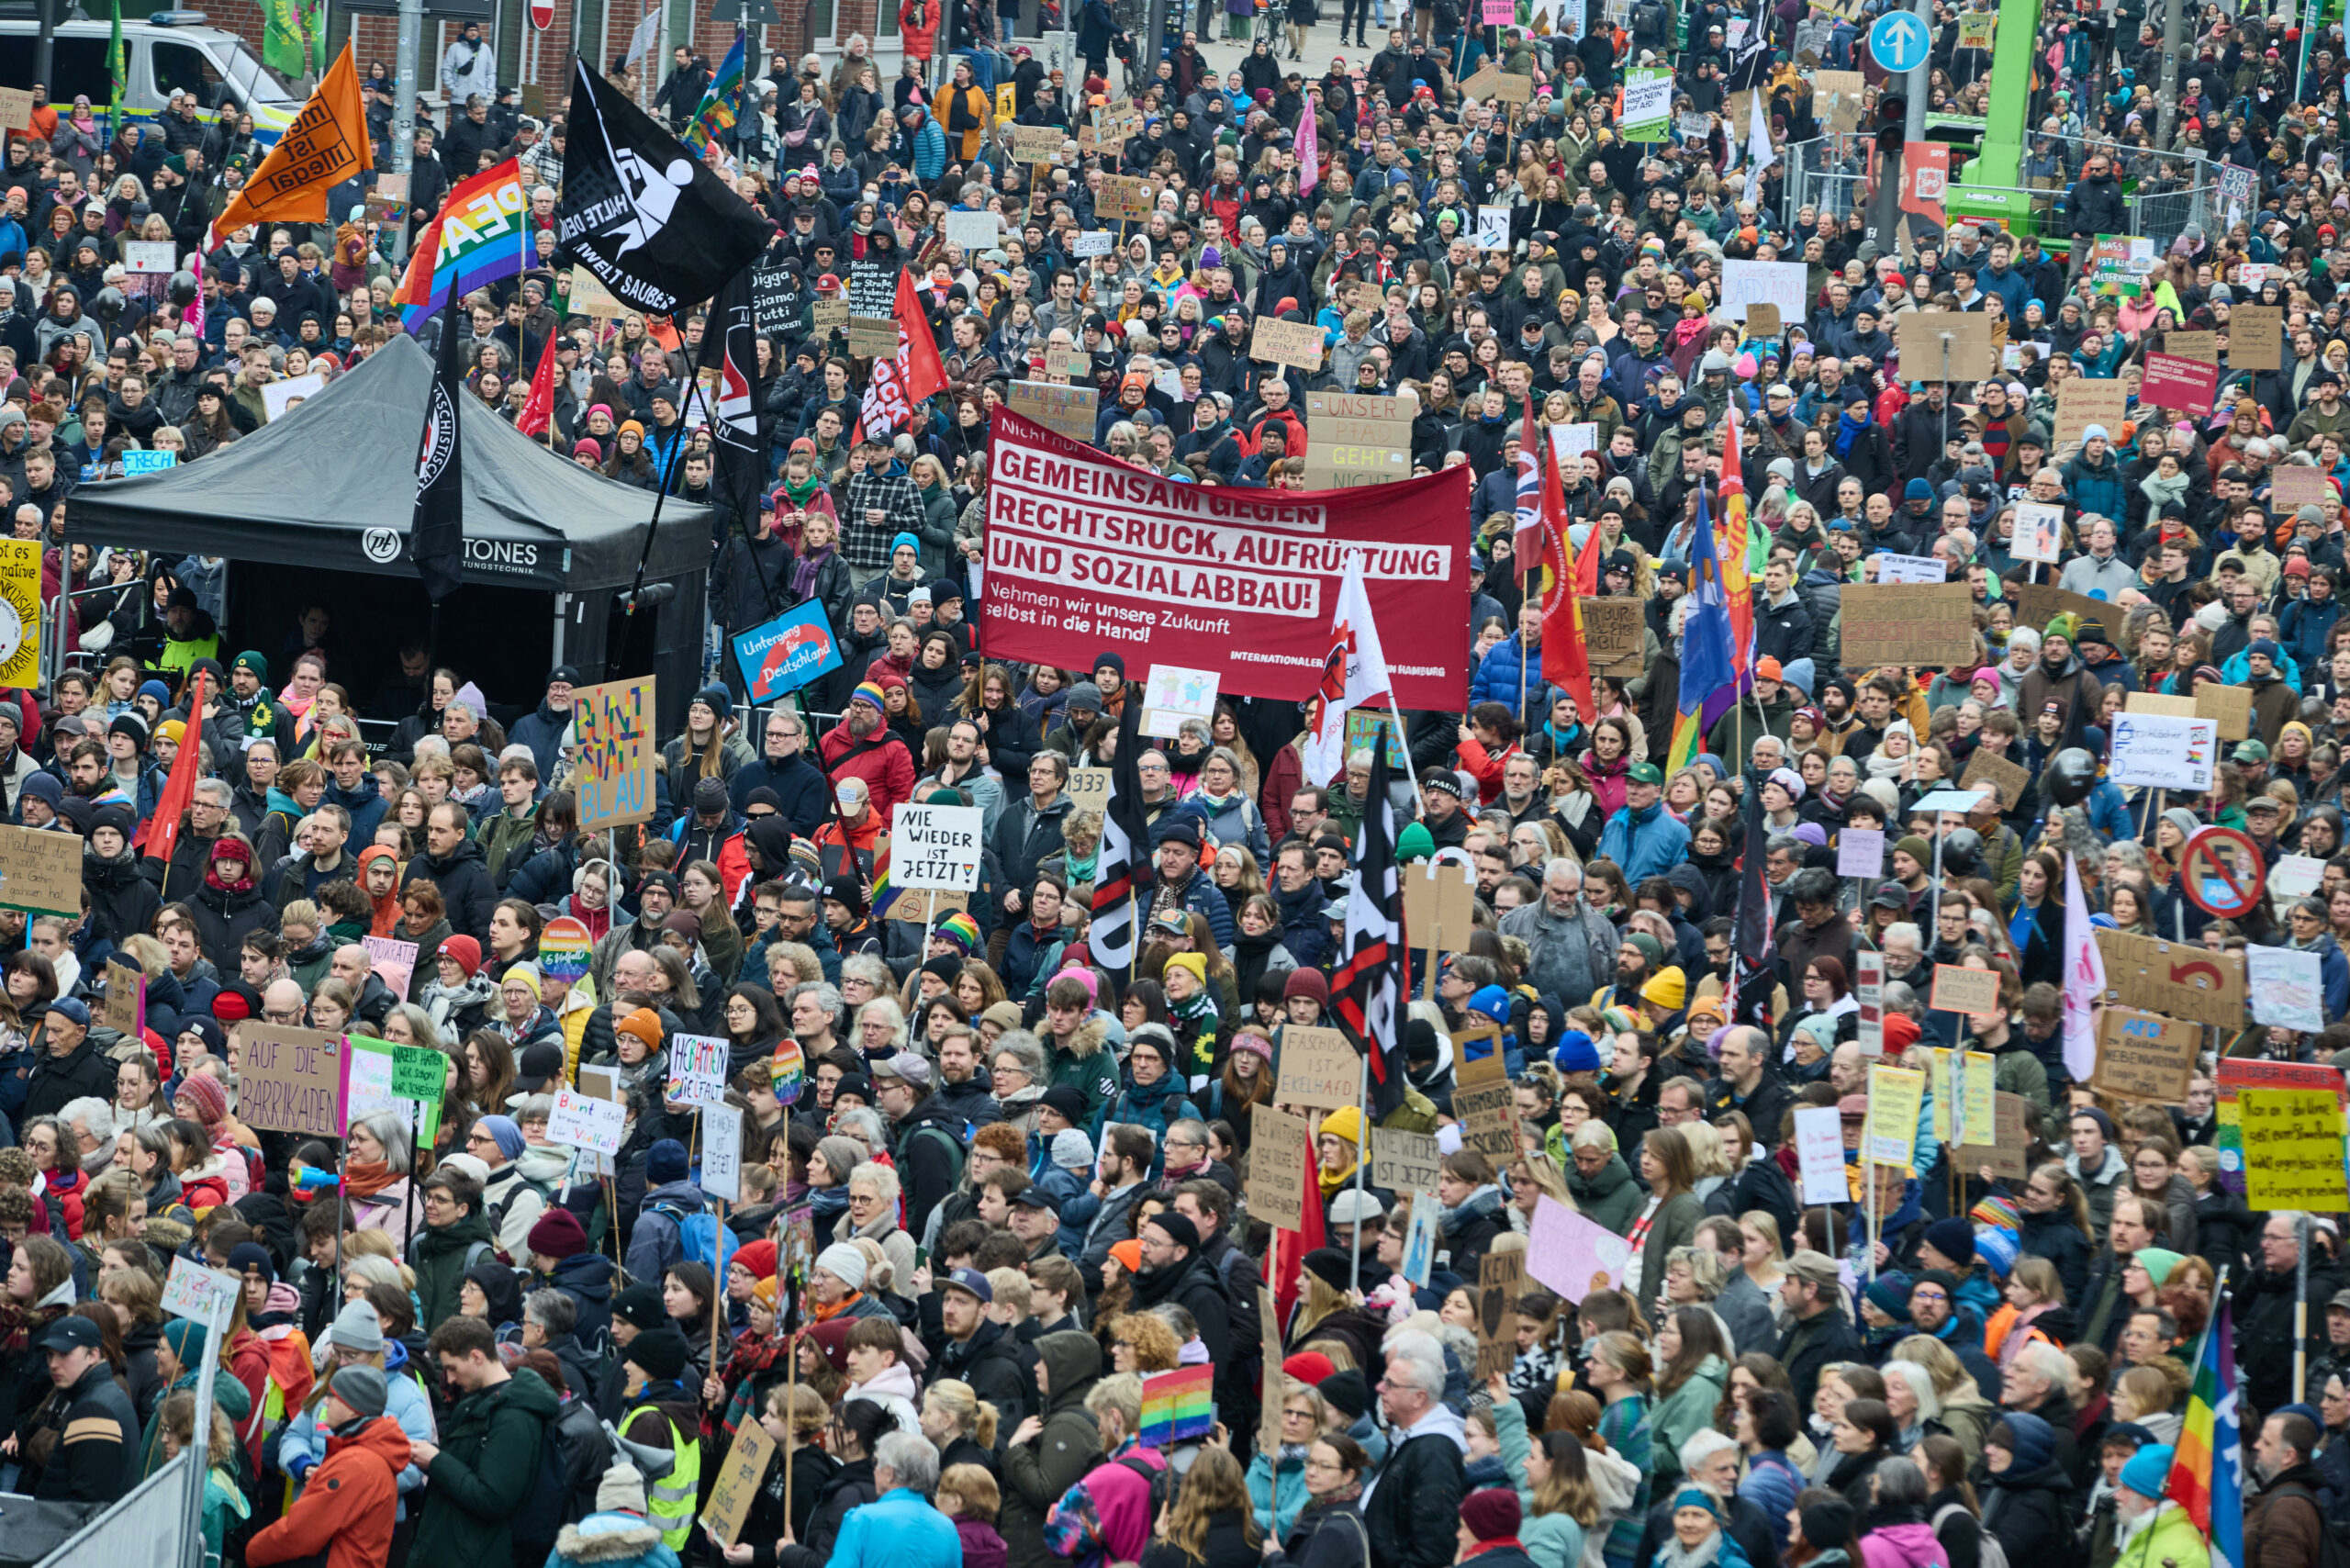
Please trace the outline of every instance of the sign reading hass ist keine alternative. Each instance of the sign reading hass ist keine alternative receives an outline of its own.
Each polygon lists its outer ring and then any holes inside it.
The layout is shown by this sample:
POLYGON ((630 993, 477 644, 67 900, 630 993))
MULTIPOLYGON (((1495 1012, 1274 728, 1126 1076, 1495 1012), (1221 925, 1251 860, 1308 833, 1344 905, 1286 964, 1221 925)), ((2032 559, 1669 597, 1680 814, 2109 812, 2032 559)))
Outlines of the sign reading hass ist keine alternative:
MULTIPOLYGON (((993 655, 1087 668, 1104 646, 1127 648, 1128 657, 1217 672, 1223 694, 1301 699, 1317 684, 1330 650, 1332 608, 1348 554, 1360 552, 1376 623, 1399 629, 1433 624, 1433 617, 1468 612, 1467 550, 1457 524, 1470 482, 1465 468, 1354 490, 1302 494, 1170 483, 1057 434, 1005 408, 996 414, 990 454, 983 602, 993 655)), ((1400 707, 1459 711, 1466 699, 1467 648, 1427 637, 1389 650, 1389 668, 1400 707)))

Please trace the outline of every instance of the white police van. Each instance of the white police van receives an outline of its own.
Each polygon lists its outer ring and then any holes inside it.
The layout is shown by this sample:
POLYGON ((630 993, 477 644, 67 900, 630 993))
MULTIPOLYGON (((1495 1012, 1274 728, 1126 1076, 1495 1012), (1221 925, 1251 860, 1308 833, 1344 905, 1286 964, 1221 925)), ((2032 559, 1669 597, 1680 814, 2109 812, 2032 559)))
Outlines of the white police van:
MULTIPOLYGON (((199 118, 210 123, 224 95, 252 114, 256 141, 273 145, 304 104, 237 34, 207 25, 205 12, 165 10, 142 20, 125 19, 122 25, 127 78, 124 97, 126 115, 135 122, 160 118, 174 92, 193 92, 199 101, 199 118)), ((108 63, 111 20, 92 20, 78 12, 56 27, 48 102, 62 108, 84 94, 103 115, 113 96, 108 63)), ((30 6, 0 4, 0 86, 29 89, 33 84, 39 25, 30 6)))

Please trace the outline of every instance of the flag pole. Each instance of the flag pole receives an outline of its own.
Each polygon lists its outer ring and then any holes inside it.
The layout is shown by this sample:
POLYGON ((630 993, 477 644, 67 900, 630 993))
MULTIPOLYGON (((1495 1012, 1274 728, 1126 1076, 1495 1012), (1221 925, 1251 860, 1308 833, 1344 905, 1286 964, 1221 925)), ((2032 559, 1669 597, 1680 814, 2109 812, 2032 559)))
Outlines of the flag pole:
POLYGON ((1354 1237, 1350 1246, 1350 1289, 1359 1294, 1360 1287, 1360 1246, 1364 1199, 1366 1168, 1371 1155, 1371 1127, 1369 1094, 1371 1051, 1380 1048, 1379 1042, 1368 1041, 1360 1064, 1359 1113, 1359 1130, 1361 1141, 1356 1164, 1354 1188, 1357 1198, 1354 1213, 1354 1237))

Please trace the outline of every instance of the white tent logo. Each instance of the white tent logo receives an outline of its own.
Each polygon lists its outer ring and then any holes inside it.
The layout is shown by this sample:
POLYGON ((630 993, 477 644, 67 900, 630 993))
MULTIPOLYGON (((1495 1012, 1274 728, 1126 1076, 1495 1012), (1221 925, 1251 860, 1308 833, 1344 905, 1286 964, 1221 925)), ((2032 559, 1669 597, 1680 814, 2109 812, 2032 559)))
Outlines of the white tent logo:
POLYGON ((382 527, 367 528, 363 533, 362 545, 364 554, 371 561, 379 564, 387 564, 397 559, 402 546, 401 535, 395 530, 382 527))

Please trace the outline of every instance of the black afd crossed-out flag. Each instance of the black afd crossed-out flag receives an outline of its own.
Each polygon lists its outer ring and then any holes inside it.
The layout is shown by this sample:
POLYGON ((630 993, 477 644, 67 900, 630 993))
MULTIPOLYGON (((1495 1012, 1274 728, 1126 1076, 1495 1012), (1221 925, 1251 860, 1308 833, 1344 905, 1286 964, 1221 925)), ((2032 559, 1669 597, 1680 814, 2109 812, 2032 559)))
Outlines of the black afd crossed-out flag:
POLYGON ((1111 796, 1105 806, 1096 871, 1090 944, 1094 961, 1109 971, 1131 970, 1137 958, 1155 880, 1153 852, 1138 767, 1141 748, 1140 703, 1129 700, 1120 719, 1116 750, 1113 758, 1111 796))
POLYGON ((1373 745, 1371 777, 1349 880, 1343 949, 1329 983, 1332 1009, 1348 1038, 1367 1057, 1370 1072, 1370 1120, 1375 1124, 1404 1103, 1405 1078, 1402 1036, 1407 1002, 1403 984, 1402 959, 1406 947, 1400 866, 1395 855, 1399 816, 1390 790, 1390 772, 1385 745, 1373 745))
POLYGON ((610 82, 581 60, 576 62, 563 198, 556 210, 557 237, 564 256, 588 267, 615 297, 642 310, 671 316, 714 295, 724 282, 763 254, 773 227, 700 161, 692 150, 643 112, 610 82))
POLYGON ((462 464, 458 425, 459 409, 467 399, 459 340, 462 335, 453 310, 442 311, 436 370, 430 386, 418 457, 418 487, 410 532, 410 554, 431 604, 436 606, 462 583, 464 546, 462 464))

